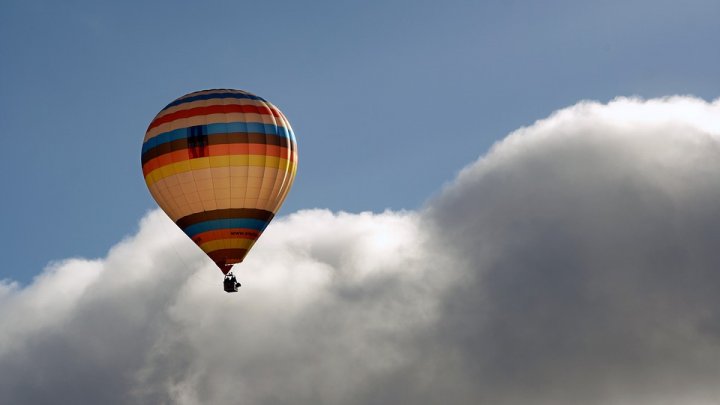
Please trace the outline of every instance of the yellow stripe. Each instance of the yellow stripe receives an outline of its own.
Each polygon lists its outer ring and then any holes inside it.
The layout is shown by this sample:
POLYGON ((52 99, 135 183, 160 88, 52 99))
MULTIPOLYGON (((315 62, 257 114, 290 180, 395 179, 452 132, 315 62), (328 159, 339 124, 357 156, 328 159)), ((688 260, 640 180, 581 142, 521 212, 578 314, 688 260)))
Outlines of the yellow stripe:
POLYGON ((203 205, 216 206, 212 209, 231 208, 256 208, 276 212, 292 182, 290 168, 240 167, 231 168, 224 167, 198 170, 177 174, 164 178, 152 184, 148 187, 152 195, 160 202, 158 196, 162 197, 166 205, 160 204, 173 220, 198 212, 198 207, 187 203, 196 192, 200 195, 203 205), (212 193, 206 190, 206 184, 212 185, 212 193), (232 172, 246 172, 242 174, 236 174, 232 172), (268 188, 272 183, 272 189, 268 188))
POLYGON ((293 151, 294 160, 294 164, 287 168, 288 174, 287 172, 286 182, 283 186, 283 190, 281 192, 276 205, 273 207, 272 211, 277 212, 280 208, 288 194, 294 182, 296 176, 297 170, 297 165, 298 157, 297 150, 296 147, 293 151))
POLYGON ((262 167, 295 170, 295 164, 283 158, 263 155, 227 155, 221 156, 206 157, 168 164, 152 171, 145 177, 146 183, 149 186, 162 179, 177 174, 187 172, 193 170, 200 170, 212 167, 262 167))
POLYGON ((199 245, 204 252, 209 253, 216 250, 227 249, 250 249, 254 244, 256 240, 250 239, 246 239, 238 238, 236 239, 220 239, 207 242, 199 245))
POLYGON ((287 196, 294 182, 295 177, 297 169, 297 164, 295 164, 289 171, 285 180, 285 184, 283 184, 279 193, 276 203, 270 210, 275 214, 279 210, 287 196))

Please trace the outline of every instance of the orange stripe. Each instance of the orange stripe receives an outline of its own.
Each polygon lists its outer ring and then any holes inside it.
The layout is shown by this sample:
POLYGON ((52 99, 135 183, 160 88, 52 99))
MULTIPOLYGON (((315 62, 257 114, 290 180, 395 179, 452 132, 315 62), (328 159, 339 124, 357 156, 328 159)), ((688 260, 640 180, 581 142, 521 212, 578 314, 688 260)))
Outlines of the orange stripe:
MULTIPOLYGON (((238 144, 229 144, 211 145, 207 147, 207 153, 204 157, 232 155, 261 155, 285 158, 293 162, 295 158, 294 154, 289 154, 288 148, 275 145, 236 143, 238 144)), ((184 161, 191 159, 188 149, 179 150, 164 154, 150 160, 143 166, 143 173, 145 176, 152 171, 168 164, 184 161)))
POLYGON ((256 230, 243 228, 229 228, 227 229, 207 231, 196 235, 192 238, 195 243, 199 245, 202 243, 220 239, 246 239, 257 240, 262 232, 256 230))
POLYGON ((281 117, 280 113, 276 110, 267 106, 228 104, 220 104, 211 106, 199 107, 182 110, 158 117, 148 126, 148 131, 153 128, 165 123, 171 122, 179 119, 197 116, 224 113, 253 113, 265 115, 272 115, 276 117, 281 117))

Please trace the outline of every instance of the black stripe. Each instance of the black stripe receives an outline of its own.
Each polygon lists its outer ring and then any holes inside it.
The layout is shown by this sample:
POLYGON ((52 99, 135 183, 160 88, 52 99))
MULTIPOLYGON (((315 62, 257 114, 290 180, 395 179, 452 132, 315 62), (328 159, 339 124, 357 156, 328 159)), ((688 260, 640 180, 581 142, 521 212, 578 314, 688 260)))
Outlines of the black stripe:
POLYGON ((174 106, 199 100, 218 99, 224 99, 229 98, 258 100, 266 102, 263 98, 247 92, 230 89, 212 89, 208 90, 204 90, 188 94, 177 99, 166 106, 162 111, 174 106), (231 91, 227 93, 210 93, 198 95, 192 95, 204 91, 215 91, 213 90, 224 91, 231 91))
MULTIPOLYGON (((218 134, 206 135, 207 139, 207 145, 234 144, 244 143, 257 144, 275 145, 283 147, 288 147, 289 139, 275 135, 270 135, 259 133, 228 133, 226 134, 218 134)), ((159 156, 175 151, 188 149, 189 146, 187 137, 170 142, 163 143, 153 148, 147 150, 141 157, 141 162, 143 166, 149 161, 159 156)))
POLYGON ((182 229, 195 224, 198 223, 211 220, 226 219, 243 218, 263 220, 269 222, 275 216, 272 212, 265 210, 249 208, 233 208, 229 209, 222 209, 209 211, 205 211, 189 215, 181 218, 176 221, 176 224, 182 229))

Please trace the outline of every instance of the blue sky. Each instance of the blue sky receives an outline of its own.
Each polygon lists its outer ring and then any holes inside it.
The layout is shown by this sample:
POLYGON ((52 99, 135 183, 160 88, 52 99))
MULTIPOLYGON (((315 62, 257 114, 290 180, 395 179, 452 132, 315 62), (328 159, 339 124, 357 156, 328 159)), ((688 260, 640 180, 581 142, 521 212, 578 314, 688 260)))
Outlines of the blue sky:
POLYGON ((149 121, 166 103, 190 91, 220 87, 241 88, 261 95, 280 107, 292 123, 298 138, 300 160, 298 178, 280 215, 315 207, 354 212, 418 208, 460 170, 509 132, 583 99, 607 101, 619 95, 649 97, 688 93, 711 101, 720 94, 720 79, 717 74, 720 3, 713 1, 552 1, 263 2, 3 1, 0 8, 0 129, 6 150, 0 168, 4 174, 0 212, 3 228, 1 277, 27 282, 50 261, 75 256, 100 257, 119 239, 136 231, 138 220, 155 205, 144 185, 138 159, 143 136, 149 121))

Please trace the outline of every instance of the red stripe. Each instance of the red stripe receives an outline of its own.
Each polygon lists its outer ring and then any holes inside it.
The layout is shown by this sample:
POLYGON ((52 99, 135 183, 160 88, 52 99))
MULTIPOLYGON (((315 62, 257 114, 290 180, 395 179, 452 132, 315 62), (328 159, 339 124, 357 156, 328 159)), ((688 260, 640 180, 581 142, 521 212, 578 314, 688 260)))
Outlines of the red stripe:
POLYGON ((257 240, 262 232, 253 229, 239 228, 227 228, 229 229, 212 230, 195 235, 192 239, 195 243, 199 245, 206 242, 222 239, 246 239, 257 240))
POLYGON ((162 124, 174 121, 178 119, 214 114, 227 113, 253 113, 267 115, 272 115, 278 118, 282 116, 278 111, 268 106, 245 105, 229 104, 225 105, 221 104, 221 105, 198 107, 179 111, 156 118, 150 125, 148 129, 149 130, 162 124))
POLYGON ((207 254, 217 265, 224 274, 230 271, 229 265, 238 263, 242 262, 248 251, 245 249, 224 249, 222 250, 214 251, 207 254))

